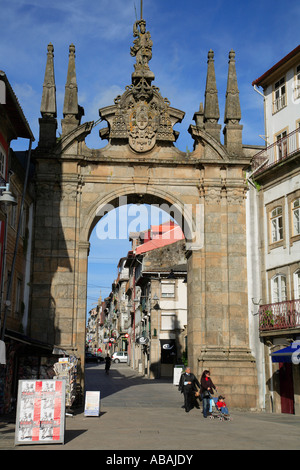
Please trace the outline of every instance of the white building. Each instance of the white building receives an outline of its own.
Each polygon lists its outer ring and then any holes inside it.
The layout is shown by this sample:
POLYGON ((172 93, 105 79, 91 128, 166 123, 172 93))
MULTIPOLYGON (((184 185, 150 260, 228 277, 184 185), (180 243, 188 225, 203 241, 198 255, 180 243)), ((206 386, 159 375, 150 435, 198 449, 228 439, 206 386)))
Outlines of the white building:
POLYGON ((247 202, 247 217, 249 292, 249 320, 251 344, 256 357, 260 389, 260 405, 268 411, 300 414, 300 368, 290 363, 272 363, 271 353, 287 346, 292 342, 300 339, 300 110, 300 45, 254 81, 253 86, 263 97, 265 120, 265 132, 266 146, 253 159, 251 172, 248 176, 250 187, 247 202))
POLYGON ((256 91, 262 93, 264 101, 265 127, 265 137, 267 149, 261 152, 260 159, 256 158, 257 164, 264 161, 264 157, 268 158, 268 166, 294 152, 299 146, 299 136, 300 118, 299 114, 300 102, 300 63, 299 59, 300 49, 300 45, 252 83, 256 91), (263 88, 263 93, 257 88, 259 87, 263 88))

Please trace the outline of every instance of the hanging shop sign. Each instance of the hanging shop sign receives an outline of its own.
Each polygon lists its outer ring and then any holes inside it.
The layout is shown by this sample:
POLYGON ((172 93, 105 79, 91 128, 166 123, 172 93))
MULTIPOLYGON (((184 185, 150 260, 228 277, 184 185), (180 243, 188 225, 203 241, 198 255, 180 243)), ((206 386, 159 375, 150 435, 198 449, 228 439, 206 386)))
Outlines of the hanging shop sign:
POLYGON ((149 342, 149 338, 144 336, 140 336, 142 337, 139 337, 139 343, 142 344, 147 344, 149 342))
POLYGON ((51 444, 64 443, 65 417, 65 401, 66 397, 65 386, 65 380, 19 380, 17 406, 17 411, 15 433, 15 445, 26 444, 51 444))

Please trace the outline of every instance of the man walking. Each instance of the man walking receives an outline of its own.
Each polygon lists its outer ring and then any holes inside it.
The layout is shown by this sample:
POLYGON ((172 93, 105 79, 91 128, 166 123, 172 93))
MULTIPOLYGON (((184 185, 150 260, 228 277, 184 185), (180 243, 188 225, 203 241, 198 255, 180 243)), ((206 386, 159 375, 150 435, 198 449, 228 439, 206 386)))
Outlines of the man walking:
POLYGON ((108 353, 107 352, 107 356, 105 358, 105 371, 107 375, 109 375, 109 371, 111 364, 111 359, 108 353))
POLYGON ((200 384, 195 376, 191 371, 190 367, 187 367, 185 371, 181 376, 179 383, 178 390, 184 394, 184 407, 186 412, 188 412, 194 407, 195 401, 195 393, 197 390, 197 386, 200 390, 200 384))

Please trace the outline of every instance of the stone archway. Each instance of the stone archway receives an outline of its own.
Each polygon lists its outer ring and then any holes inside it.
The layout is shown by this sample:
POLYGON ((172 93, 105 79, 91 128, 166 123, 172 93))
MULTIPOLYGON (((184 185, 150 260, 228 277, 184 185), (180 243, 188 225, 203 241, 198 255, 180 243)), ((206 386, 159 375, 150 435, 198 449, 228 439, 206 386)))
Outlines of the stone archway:
MULTIPOLYGON (((41 111, 39 144, 35 152, 36 174, 36 194, 32 297, 32 335, 76 354, 84 367, 87 273, 89 236, 105 205, 118 206, 126 196, 127 202, 166 203, 178 208, 178 214, 183 213, 188 271, 188 349, 190 365, 199 377, 204 367, 212 370, 215 382, 222 385, 222 392, 231 394, 231 406, 255 409, 257 393, 256 366, 249 348, 247 290, 245 198, 247 189, 244 172, 251 158, 242 144, 242 132, 235 69, 234 52, 230 52, 225 116, 224 145, 220 141, 219 114, 212 51, 208 55, 207 84, 205 106, 195 113, 195 124, 188 129, 195 141, 194 151, 190 153, 181 152, 174 145, 176 135, 173 126, 184 117, 184 113, 171 107, 152 84, 154 77, 148 66, 149 54, 147 60, 140 55, 132 75, 132 83, 123 94, 115 99, 115 104, 100 110, 100 115, 109 125, 100 131, 100 136, 108 140, 108 145, 102 149, 88 149, 84 139, 92 131, 93 123, 80 124, 82 110, 78 104, 75 68, 75 49, 72 44, 70 50, 61 141, 55 142, 56 109, 53 103, 55 87, 53 69, 53 46, 49 47, 41 111)), ((134 27, 136 39, 132 55, 141 54, 140 47, 151 46, 150 35, 141 23, 137 22, 134 27)))

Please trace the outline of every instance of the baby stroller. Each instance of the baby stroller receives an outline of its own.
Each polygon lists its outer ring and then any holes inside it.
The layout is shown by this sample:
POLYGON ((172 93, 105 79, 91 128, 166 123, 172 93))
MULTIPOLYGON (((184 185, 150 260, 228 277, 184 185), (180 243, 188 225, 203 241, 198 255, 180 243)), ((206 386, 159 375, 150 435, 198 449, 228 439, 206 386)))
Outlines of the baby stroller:
POLYGON ((218 401, 219 403, 220 398, 224 399, 224 397, 219 396, 218 398, 216 397, 212 397, 211 400, 211 411, 210 418, 213 419, 217 418, 222 421, 230 421, 231 419, 230 415, 226 406, 225 407, 221 407, 217 406, 218 401))

